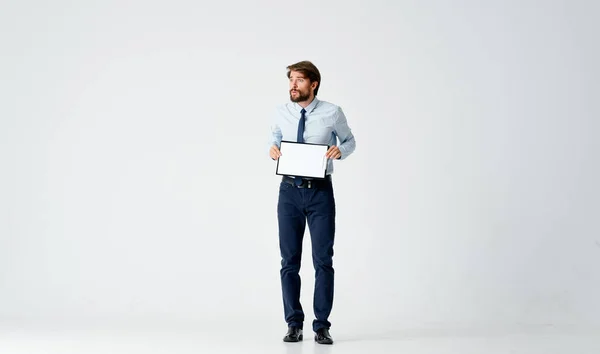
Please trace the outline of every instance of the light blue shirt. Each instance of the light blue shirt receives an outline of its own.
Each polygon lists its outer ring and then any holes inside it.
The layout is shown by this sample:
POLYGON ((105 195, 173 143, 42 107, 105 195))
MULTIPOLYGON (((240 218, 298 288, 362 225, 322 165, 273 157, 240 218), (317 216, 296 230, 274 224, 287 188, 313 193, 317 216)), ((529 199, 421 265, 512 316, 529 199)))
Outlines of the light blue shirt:
MULTIPOLYGON (((304 137, 304 142, 311 143, 334 145, 338 146, 341 153, 340 159, 344 159, 354 152, 356 144, 354 136, 349 126, 345 115, 340 107, 326 101, 319 100, 315 97, 311 103, 306 107, 304 137), (339 139, 339 145, 336 143, 339 139)), ((271 141, 269 147, 276 144, 280 149, 282 140, 293 141, 297 141, 298 126, 301 115, 302 106, 294 102, 290 102, 276 107, 275 116, 271 128, 271 141)), ((327 175, 333 173, 333 159, 328 159, 326 173, 327 175)))

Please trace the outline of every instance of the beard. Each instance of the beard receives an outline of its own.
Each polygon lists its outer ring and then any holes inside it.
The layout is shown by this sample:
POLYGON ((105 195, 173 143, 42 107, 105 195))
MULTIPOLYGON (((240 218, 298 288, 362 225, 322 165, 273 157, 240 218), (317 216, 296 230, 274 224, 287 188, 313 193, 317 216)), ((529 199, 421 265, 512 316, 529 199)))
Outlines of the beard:
POLYGON ((300 102, 307 101, 310 97, 310 96, 308 92, 303 92, 299 90, 296 90, 297 94, 298 95, 294 98, 293 93, 292 95, 292 90, 290 90, 290 100, 293 102, 300 102))

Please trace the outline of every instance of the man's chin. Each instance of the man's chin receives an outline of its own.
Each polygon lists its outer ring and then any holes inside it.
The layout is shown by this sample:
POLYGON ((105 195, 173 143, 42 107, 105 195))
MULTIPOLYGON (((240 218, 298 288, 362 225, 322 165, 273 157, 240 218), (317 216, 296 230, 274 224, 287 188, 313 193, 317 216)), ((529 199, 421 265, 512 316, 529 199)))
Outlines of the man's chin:
POLYGON ((308 97, 298 95, 296 96, 290 95, 290 99, 291 101, 296 103, 298 102, 302 102, 308 100, 308 97))

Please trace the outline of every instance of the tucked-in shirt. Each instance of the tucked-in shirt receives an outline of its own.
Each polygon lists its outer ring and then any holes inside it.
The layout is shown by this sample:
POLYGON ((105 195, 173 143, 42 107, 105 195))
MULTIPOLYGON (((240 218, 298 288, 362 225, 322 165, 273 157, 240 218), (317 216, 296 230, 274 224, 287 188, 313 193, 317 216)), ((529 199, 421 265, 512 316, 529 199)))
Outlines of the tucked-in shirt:
MULTIPOLYGON (((341 153, 340 159, 345 159, 354 151, 356 145, 354 136, 341 107, 326 101, 320 100, 315 97, 311 103, 305 109, 305 125, 303 138, 305 143, 312 143, 334 145, 338 146, 341 153)), ((269 146, 276 145, 280 149, 282 140, 291 141, 297 141, 298 126, 301 116, 301 111, 303 107, 293 101, 277 106, 271 127, 271 140, 269 146)), ((329 174, 333 173, 333 159, 328 159, 326 173, 329 174)))

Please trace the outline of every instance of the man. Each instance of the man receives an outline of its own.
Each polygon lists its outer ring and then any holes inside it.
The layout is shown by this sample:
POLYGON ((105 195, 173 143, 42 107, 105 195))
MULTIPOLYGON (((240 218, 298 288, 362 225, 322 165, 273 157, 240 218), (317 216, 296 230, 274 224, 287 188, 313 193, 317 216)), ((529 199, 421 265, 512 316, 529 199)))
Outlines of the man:
POLYGON ((270 157, 275 161, 281 156, 280 145, 282 140, 310 143, 328 144, 326 179, 309 179, 284 175, 279 186, 279 195, 277 209, 279 229, 279 243, 282 260, 280 272, 285 319, 289 328, 283 340, 287 342, 297 342, 303 339, 304 312, 300 302, 300 294, 301 280, 299 274, 302 250, 302 242, 307 221, 311 237, 313 266, 315 270, 314 309, 315 319, 312 324, 312 328, 315 333, 315 341, 321 344, 332 344, 333 340, 329 332, 331 324, 328 320, 333 304, 334 286, 333 252, 336 210, 331 175, 333 171, 333 159, 342 160, 348 157, 355 149, 355 140, 342 109, 333 104, 316 98, 321 82, 320 71, 310 61, 302 61, 287 67, 287 74, 289 81, 290 102, 277 108, 271 131, 270 157), (336 138, 340 141, 339 147, 336 138))

